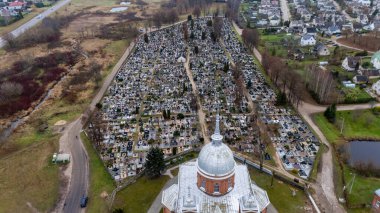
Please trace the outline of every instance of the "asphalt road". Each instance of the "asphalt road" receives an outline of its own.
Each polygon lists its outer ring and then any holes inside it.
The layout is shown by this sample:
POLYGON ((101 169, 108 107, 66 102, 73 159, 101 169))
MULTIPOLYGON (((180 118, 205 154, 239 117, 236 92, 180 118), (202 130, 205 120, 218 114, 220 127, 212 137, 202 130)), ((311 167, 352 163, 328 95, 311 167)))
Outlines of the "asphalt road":
POLYGON ((72 176, 70 184, 70 189, 67 197, 65 201, 65 205, 62 212, 73 213, 81 212, 80 204, 80 200, 83 195, 87 195, 88 184, 89 174, 88 157, 86 152, 80 139, 79 133, 82 128, 81 120, 79 119, 69 125, 68 129, 62 137, 69 146, 71 153, 72 172, 72 176))
POLYGON ((291 16, 290 13, 287 0, 280 0, 280 3, 282 15, 282 20, 285 21, 290 21, 291 16))
MULTIPOLYGON (((72 0, 62 0, 58 2, 50 8, 46 10, 40 14, 36 16, 27 22, 17 28, 11 32, 13 35, 13 36, 17 37, 19 36, 27 30, 31 28, 41 21, 44 18, 55 12, 63 6, 70 2, 72 0)), ((5 45, 5 41, 1 38, 0 39, 0 48, 1 48, 5 45)))
MULTIPOLYGON (((89 179, 89 164, 88 160, 87 153, 80 139, 80 133, 83 127, 81 121, 82 116, 73 122, 68 125, 60 139, 60 145, 60 149, 64 150, 68 149, 71 155, 72 173, 71 172, 70 183, 68 188, 68 192, 64 199, 64 204, 62 212, 69 213, 75 213, 83 211, 85 210, 80 208, 80 200, 83 195, 88 195, 89 179), (68 146, 67 148, 64 146, 68 146)), ((101 99, 117 73, 120 68, 129 55, 132 50, 134 46, 134 42, 132 42, 119 61, 114 67, 110 75, 108 75, 102 86, 95 97, 93 99, 89 107, 92 111, 95 107, 95 106, 101 99)), ((89 197, 89 202, 91 202, 91 197, 89 197)))

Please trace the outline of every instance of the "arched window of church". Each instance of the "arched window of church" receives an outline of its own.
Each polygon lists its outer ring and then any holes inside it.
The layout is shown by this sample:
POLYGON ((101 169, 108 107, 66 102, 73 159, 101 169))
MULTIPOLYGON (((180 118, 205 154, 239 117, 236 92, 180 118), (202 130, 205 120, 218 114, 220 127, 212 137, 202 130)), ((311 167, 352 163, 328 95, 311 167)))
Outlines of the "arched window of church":
POLYGON ((205 188, 206 183, 207 182, 203 179, 201 183, 201 187, 204 188, 205 188))
POLYGON ((216 183, 214 185, 214 193, 219 192, 219 185, 220 184, 216 183))

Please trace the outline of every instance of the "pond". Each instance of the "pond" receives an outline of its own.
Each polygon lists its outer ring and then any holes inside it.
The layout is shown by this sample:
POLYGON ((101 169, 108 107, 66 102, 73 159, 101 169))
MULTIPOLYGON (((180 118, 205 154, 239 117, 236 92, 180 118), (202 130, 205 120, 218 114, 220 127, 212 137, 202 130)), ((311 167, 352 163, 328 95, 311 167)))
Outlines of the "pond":
POLYGON ((124 11, 128 9, 128 7, 117 7, 113 8, 109 11, 112 12, 120 12, 124 11))
POLYGON ((356 164, 361 163, 365 164, 372 163, 374 167, 380 168, 380 140, 379 142, 371 141, 352 141, 346 145, 346 149, 348 154, 348 161, 351 166, 353 166, 356 164))

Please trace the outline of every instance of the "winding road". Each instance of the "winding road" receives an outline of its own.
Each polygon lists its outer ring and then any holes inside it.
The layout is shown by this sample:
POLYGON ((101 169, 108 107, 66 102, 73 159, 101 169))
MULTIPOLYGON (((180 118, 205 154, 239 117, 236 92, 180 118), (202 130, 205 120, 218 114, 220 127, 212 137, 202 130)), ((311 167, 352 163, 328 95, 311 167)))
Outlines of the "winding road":
MULTIPOLYGON (((87 153, 80 139, 80 133, 83 127, 82 122, 82 118, 84 115, 83 113, 78 119, 68 125, 64 131, 60 139, 60 150, 67 153, 70 153, 72 157, 71 164, 72 171, 69 177, 69 185, 66 193, 58 203, 64 203, 58 211, 60 212, 71 213, 81 212, 80 203, 80 199, 83 195, 87 195, 89 184, 89 165, 87 153)), ((106 79, 97 94, 93 99, 89 107, 90 112, 94 110, 96 104, 100 101, 107 90, 108 86, 110 85, 118 71, 121 67, 135 46, 135 42, 132 42, 106 79)))
MULTIPOLYGON (((17 37, 24 33, 27 30, 31 28, 41 21, 44 18, 55 12, 65 5, 71 1, 72 0, 61 0, 55 4, 50 8, 41 13, 22 25, 17 28, 10 33, 15 37, 17 37)), ((5 39, 0 38, 0 48, 5 47, 3 46, 7 43, 3 40, 5 39)))

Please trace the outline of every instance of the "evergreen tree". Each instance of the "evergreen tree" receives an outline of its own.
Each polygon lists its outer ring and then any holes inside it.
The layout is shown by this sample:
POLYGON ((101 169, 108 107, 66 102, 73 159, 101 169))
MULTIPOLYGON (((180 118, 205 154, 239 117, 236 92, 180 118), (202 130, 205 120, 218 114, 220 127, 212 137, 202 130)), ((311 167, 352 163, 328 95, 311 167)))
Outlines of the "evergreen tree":
POLYGON ((149 43, 148 35, 146 34, 144 34, 144 41, 147 43, 149 43))
POLYGON ((324 113, 324 115, 326 118, 330 123, 334 123, 336 118, 336 105, 334 104, 330 105, 332 106, 327 107, 327 108, 324 113))
POLYGON ((188 15, 187 20, 190 21, 192 20, 192 15, 188 15))
POLYGON ((190 39, 194 39, 195 36, 193 32, 191 32, 190 37, 190 39))
POLYGON ((148 153, 146 158, 145 167, 146 175, 150 178, 156 178, 160 176, 162 171, 164 170, 165 166, 164 158, 164 154, 159 147, 154 147, 156 148, 151 148, 148 153))
POLYGON ((171 109, 167 110, 167 116, 169 120, 171 118, 171 114, 170 110, 171 109))
POLYGON ((252 86, 252 82, 250 78, 249 81, 247 83, 247 89, 251 88, 252 86))
POLYGON ((117 208, 113 210, 112 213, 124 213, 124 210, 120 208, 117 208))
POLYGON ((195 46, 194 49, 194 53, 197 54, 199 53, 199 50, 198 46, 195 46))
POLYGON ((229 65, 227 61, 224 65, 223 70, 224 72, 228 72, 229 68, 229 65))
POLYGON ((277 106, 281 106, 285 105, 287 101, 286 98, 286 94, 284 92, 280 92, 277 96, 276 98, 276 102, 275 105, 277 106))
POLYGON ((206 38, 206 32, 202 31, 202 35, 201 36, 202 40, 205 40, 206 38))
POLYGON ((163 111, 162 115, 165 120, 167 116, 166 114, 166 110, 163 110, 163 111))

